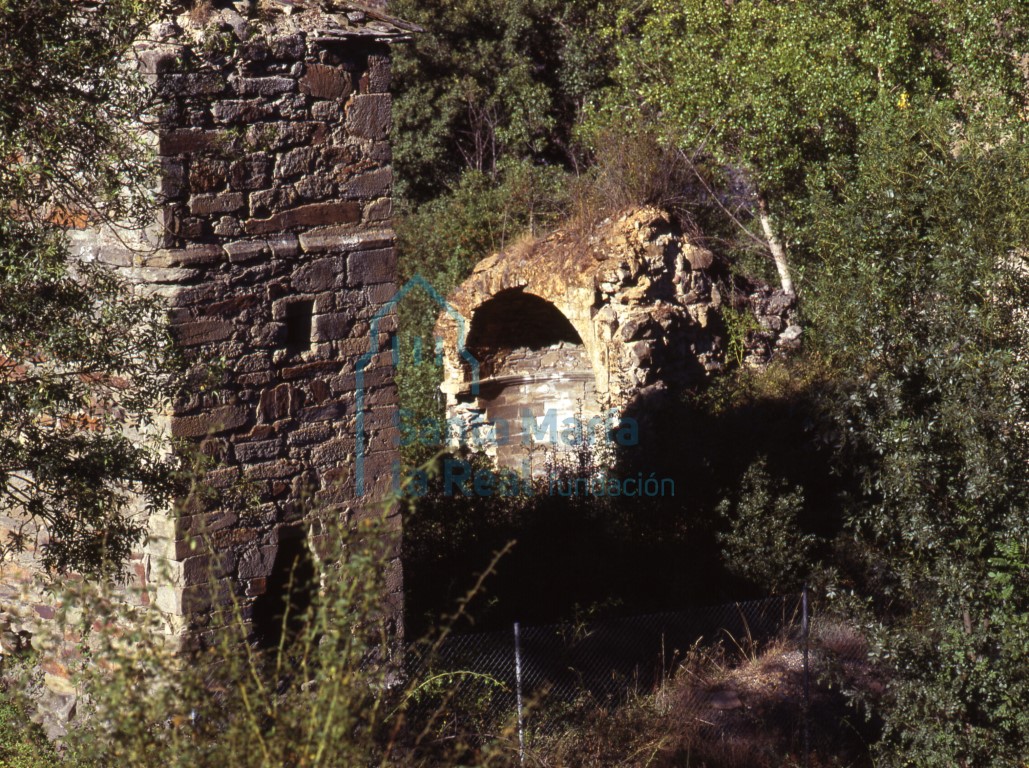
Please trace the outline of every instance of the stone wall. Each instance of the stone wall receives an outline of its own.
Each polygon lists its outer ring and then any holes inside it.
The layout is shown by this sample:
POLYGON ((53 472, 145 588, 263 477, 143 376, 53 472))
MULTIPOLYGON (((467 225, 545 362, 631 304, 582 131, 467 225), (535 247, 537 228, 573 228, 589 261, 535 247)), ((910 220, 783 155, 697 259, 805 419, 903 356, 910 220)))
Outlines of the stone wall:
MULTIPOLYGON (((465 440, 475 428, 515 409, 541 414, 551 405, 559 424, 568 414, 587 421, 599 413, 623 413, 641 402, 698 382, 722 366, 723 335, 718 313, 722 298, 709 271, 715 261, 711 253, 688 242, 665 212, 651 207, 632 210, 601 223, 587 235, 560 230, 540 240, 522 244, 479 263, 472 274, 448 299, 455 310, 472 322, 463 349, 450 315, 441 315, 436 332, 444 341, 444 390, 448 399, 448 417, 465 424, 465 440), (535 353, 528 356, 532 374, 507 377, 508 386, 498 390, 510 365, 515 371, 526 367, 526 349, 535 353), (563 360, 556 342, 575 350, 574 360, 563 360), (478 382, 462 351, 479 360, 478 382), (549 318, 553 339, 538 330, 542 317, 549 318), (536 340, 523 345, 510 341, 525 333, 536 340), (529 298, 550 310, 533 309, 529 298)), ((520 469, 522 460, 512 449, 499 459, 507 466, 520 469)))
MULTIPOLYGON (((186 392, 158 422, 158 430, 187 450, 197 448, 213 462, 204 480, 214 489, 243 488, 238 497, 192 495, 175 511, 150 516, 150 541, 132 564, 133 576, 167 618, 171 633, 205 626, 212 596, 236 592, 255 619, 280 597, 267 592, 299 550, 319 550, 306 518, 313 507, 343 520, 359 519, 388 488, 393 460, 396 398, 388 340, 396 319, 388 313, 378 322, 378 338, 369 338, 371 318, 395 292, 396 260, 391 218, 389 43, 406 38, 411 28, 371 10, 340 4, 332 14, 286 2, 265 2, 245 16, 239 2, 164 21, 136 54, 161 99, 153 140, 160 168, 161 217, 144 233, 76 232, 73 238, 77 257, 101 262, 167 300, 173 337, 190 362, 186 392), (356 436, 356 365, 371 351, 364 373, 365 433, 356 436), (366 497, 355 496, 355 454, 363 449, 366 497)), ((4 571, 0 628, 23 634, 53 613, 45 597, 32 587, 30 558, 4 571)), ((388 573, 395 616, 400 617, 400 563, 395 560, 388 573)))

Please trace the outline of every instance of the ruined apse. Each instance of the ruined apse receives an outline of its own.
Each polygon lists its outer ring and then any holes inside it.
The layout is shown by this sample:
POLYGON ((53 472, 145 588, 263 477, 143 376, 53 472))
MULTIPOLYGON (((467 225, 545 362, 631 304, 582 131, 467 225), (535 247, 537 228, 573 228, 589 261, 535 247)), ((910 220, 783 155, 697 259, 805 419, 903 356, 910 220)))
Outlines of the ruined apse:
MULTIPOLYGON (((294 560, 316 549, 306 517, 312 506, 348 521, 376 511, 373 502, 390 483, 396 392, 387 341, 396 319, 387 313, 378 324, 379 338, 369 338, 370 320, 395 292, 396 261, 391 223, 390 43, 405 40, 413 28, 371 9, 342 3, 265 0, 207 4, 157 25, 135 54, 160 98, 152 139, 160 170, 160 216, 146 232, 73 232, 75 256, 105 264, 168 302, 172 336, 190 362, 186 392, 158 421, 159 437, 196 449, 210 461, 204 480, 214 489, 243 485, 246 504, 202 496, 188 499, 180 511, 151 515, 149 541, 130 566, 136 584, 150 586, 139 598, 156 604, 172 633, 203 625, 213 595, 238 594, 258 627, 273 611, 294 560), (360 383, 366 408, 361 435, 356 434, 355 391, 360 383), (354 455, 363 457, 365 495, 358 499, 354 455)), ((32 552, 6 566, 0 594, 0 641, 29 634, 54 613, 41 593, 34 590, 32 552)), ((396 616, 400 613, 400 564, 394 561, 387 576, 396 616)), ((64 694, 58 663, 46 677, 54 692, 64 694)))
POLYGON ((654 403, 722 367, 723 338, 717 311, 723 300, 710 272, 714 262, 712 253, 689 242, 664 211, 647 206, 608 219, 587 233, 563 229, 541 239, 523 242, 480 262, 469 277, 448 298, 454 312, 441 315, 436 332, 443 340, 444 383, 449 423, 459 425, 450 432, 456 443, 482 446, 501 466, 539 476, 553 458, 552 452, 574 450, 574 440, 562 438, 568 424, 584 433, 591 422, 604 430, 616 425, 625 414, 643 414, 643 402, 654 403), (466 319, 467 330, 452 321, 454 313, 466 319))

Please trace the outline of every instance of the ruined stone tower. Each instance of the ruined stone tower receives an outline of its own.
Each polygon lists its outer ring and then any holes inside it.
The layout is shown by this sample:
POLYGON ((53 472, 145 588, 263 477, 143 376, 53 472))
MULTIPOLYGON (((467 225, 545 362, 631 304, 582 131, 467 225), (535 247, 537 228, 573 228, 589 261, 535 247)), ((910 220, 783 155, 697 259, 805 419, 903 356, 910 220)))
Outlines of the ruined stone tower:
MULTIPOLYGON (((160 98, 152 144, 160 164, 158 220, 144 233, 73 232, 74 256, 106 265, 167 300, 173 337, 191 363, 188 393, 158 419, 159 436, 211 458, 205 481, 216 488, 245 483, 248 502, 232 506, 192 498, 181 513, 151 514, 149 539, 131 569, 176 633, 201 622, 212 595, 230 590, 242 598, 257 622, 281 576, 310 544, 306 516, 312 505, 351 522, 370 511, 388 484, 394 449, 395 388, 386 338, 396 319, 388 314, 377 321, 378 338, 370 338, 370 320, 395 291, 396 262, 391 224, 390 44, 405 39, 413 29, 373 8, 344 2, 262 0, 255 2, 198 3, 193 10, 158 24, 151 40, 137 46, 136 57, 160 98), (360 385, 365 409, 358 435, 355 391, 360 385), (364 477, 355 477, 356 456, 360 456, 364 477)), ((0 597, 0 630, 26 632, 53 613, 41 593, 32 588, 33 553, 6 568, 0 597)), ((399 561, 388 576, 396 617, 400 611, 399 561)))

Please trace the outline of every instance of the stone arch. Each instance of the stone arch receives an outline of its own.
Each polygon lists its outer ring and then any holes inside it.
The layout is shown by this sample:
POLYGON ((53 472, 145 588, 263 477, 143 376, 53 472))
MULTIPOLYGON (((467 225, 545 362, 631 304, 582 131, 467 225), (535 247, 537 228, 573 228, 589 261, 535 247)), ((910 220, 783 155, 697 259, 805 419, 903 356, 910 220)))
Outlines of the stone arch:
MULTIPOLYGON (((518 466, 534 459, 527 447, 535 430, 549 435, 551 424, 557 429, 569 422, 587 421, 601 414, 602 405, 597 396, 595 370, 581 334, 554 304, 521 288, 502 290, 478 306, 473 313, 467 343, 468 352, 479 362, 480 377, 477 397, 472 399, 470 387, 458 395, 492 428, 492 439, 483 442, 501 466, 518 466)), ((564 443, 554 433, 542 441, 560 449, 564 443)))
MULTIPOLYGON (((602 222, 589 234, 558 231, 541 240, 525 241, 482 261, 447 300, 471 324, 465 350, 461 348, 453 319, 441 315, 435 331, 443 346, 444 381, 442 387, 448 401, 448 418, 461 424, 466 436, 504 404, 496 403, 498 381, 488 371, 499 366, 505 376, 516 372, 507 370, 515 361, 529 366, 535 381, 570 379, 573 372, 582 381, 586 415, 625 411, 639 398, 703 376, 720 365, 720 339, 709 319, 722 300, 707 272, 713 261, 712 253, 689 243, 664 211, 646 206, 602 222), (556 336, 535 351, 548 355, 548 367, 539 367, 542 357, 521 354, 517 361, 500 351, 518 349, 505 341, 505 334, 520 334, 529 339, 537 326, 548 328, 553 336, 561 322, 566 323, 566 354, 562 357, 556 336), (461 359, 461 352, 477 352, 488 359, 480 360, 481 379, 475 381, 472 370, 461 359), (580 345, 572 341, 567 329, 573 329, 580 345), (587 377, 594 391, 584 391, 587 377), (529 314, 519 323, 518 311, 529 314)), ((519 392, 518 405, 532 406, 535 412, 543 411, 553 391, 541 386, 539 402, 531 402, 531 391, 519 392)), ((485 446, 503 465, 512 466, 512 455, 499 455, 485 446)))

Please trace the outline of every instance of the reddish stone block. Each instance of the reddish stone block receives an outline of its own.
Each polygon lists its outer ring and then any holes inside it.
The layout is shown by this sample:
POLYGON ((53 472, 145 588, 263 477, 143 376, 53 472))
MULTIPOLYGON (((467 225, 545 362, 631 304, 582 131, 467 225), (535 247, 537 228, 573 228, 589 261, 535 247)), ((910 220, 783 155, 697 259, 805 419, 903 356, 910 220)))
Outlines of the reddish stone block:
POLYGON ((220 131, 214 130, 190 129, 180 129, 159 132, 158 149, 160 155, 165 156, 184 154, 219 148, 225 145, 228 137, 220 131))
POLYGON ((265 188, 271 181, 272 159, 263 153, 254 153, 243 159, 233 162, 229 168, 229 185, 232 190, 256 190, 265 188))
POLYGON ((334 287, 337 275, 343 271, 344 263, 342 259, 325 258, 316 260, 300 267, 293 273, 292 284, 295 290, 307 293, 317 293, 330 290, 334 287))
POLYGON ((314 332, 311 339, 317 342, 347 338, 354 324, 354 320, 351 314, 345 313, 333 313, 315 317, 314 332))
POLYGON ((360 220, 361 208, 359 204, 351 202, 333 202, 329 203, 317 203, 300 206, 264 219, 250 219, 244 224, 248 234, 259 235, 297 227, 303 227, 355 223, 360 220))
POLYGON ((359 199, 377 198, 388 194, 392 185, 393 177, 392 169, 388 167, 377 169, 360 175, 345 182, 340 189, 341 196, 346 198, 359 199))
POLYGON ((368 92, 377 94, 388 92, 391 77, 390 72, 390 59, 385 56, 379 56, 373 55, 368 57, 368 81, 369 79, 368 92))
POLYGON ((171 432, 173 437, 189 438, 221 433, 233 430, 245 425, 250 420, 250 413, 248 408, 244 406, 224 406, 203 414, 188 416, 173 416, 171 420, 171 432))
POLYGON ((243 209, 246 205, 243 195, 238 192, 226 192, 228 193, 193 195, 189 201, 190 212, 196 215, 209 215, 215 213, 231 213, 243 209))
POLYGON ((270 96, 293 92, 297 84, 295 80, 289 77, 272 76, 268 77, 258 77, 252 78, 242 77, 234 81, 237 93, 242 96, 270 96))
POLYGON ((251 463, 278 458, 282 452, 282 444, 279 439, 250 442, 235 444, 235 456, 238 461, 245 463, 251 463))
POLYGON ((217 102, 212 107, 212 113, 216 122, 228 124, 241 123, 250 124, 270 117, 274 112, 274 107, 262 99, 253 99, 251 100, 237 100, 217 102))
POLYGON ((271 389, 265 390, 261 395, 258 407, 258 416, 261 421, 272 422, 294 415, 299 407, 301 395, 295 388, 287 384, 281 384, 271 389))
POLYGON ((337 431, 330 426, 323 424, 314 424, 296 429, 289 432, 286 439, 289 446, 302 446, 316 443, 320 443, 331 438, 337 431))
POLYGON ((231 323, 226 321, 208 320, 194 321, 177 325, 171 327, 172 334, 178 343, 183 346, 194 346, 228 339, 234 334, 235 326, 231 323))
POLYGON ((387 94, 368 94, 354 96, 347 112, 346 128, 351 135, 361 138, 380 140, 387 137, 392 126, 391 103, 391 97, 387 94))
POLYGON ((340 99, 348 95, 352 90, 351 78, 349 73, 339 68, 320 64, 308 64, 305 73, 299 82, 300 91, 313 97, 323 99, 340 99))
POLYGON ((257 260, 266 257, 270 251, 269 244, 263 240, 245 240, 225 243, 223 247, 228 256, 228 260, 232 263, 244 263, 257 260))

